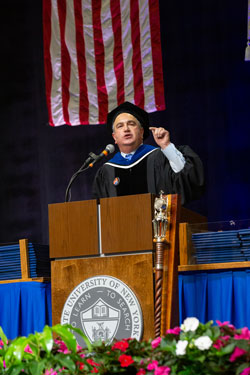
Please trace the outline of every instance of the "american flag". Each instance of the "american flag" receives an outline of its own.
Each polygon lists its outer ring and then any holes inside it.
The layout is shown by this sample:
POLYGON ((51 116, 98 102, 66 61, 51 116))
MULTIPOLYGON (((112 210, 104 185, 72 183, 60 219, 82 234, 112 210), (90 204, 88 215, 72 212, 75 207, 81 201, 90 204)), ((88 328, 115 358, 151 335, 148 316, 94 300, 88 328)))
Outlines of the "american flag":
POLYGON ((101 124, 106 122, 107 113, 125 101, 129 101, 139 106, 149 112, 165 109, 163 81, 158 0, 43 0, 44 57, 45 67, 46 94, 50 125, 55 126, 66 124, 70 125, 91 124, 101 124))

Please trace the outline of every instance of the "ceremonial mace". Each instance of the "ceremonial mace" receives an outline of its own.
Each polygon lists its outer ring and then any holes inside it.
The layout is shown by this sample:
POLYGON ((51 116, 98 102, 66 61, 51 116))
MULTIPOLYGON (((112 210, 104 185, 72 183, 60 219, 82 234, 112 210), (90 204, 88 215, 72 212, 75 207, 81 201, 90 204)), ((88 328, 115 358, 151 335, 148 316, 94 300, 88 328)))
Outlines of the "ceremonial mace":
POLYGON ((153 241, 156 245, 155 268, 155 331, 155 338, 159 337, 161 333, 161 318, 162 296, 162 291, 163 269, 164 251, 167 245, 166 235, 168 227, 168 220, 167 216, 168 206, 168 200, 167 196, 163 197, 164 191, 159 191, 160 198, 155 198, 154 207, 154 217, 153 221, 154 237, 153 241))

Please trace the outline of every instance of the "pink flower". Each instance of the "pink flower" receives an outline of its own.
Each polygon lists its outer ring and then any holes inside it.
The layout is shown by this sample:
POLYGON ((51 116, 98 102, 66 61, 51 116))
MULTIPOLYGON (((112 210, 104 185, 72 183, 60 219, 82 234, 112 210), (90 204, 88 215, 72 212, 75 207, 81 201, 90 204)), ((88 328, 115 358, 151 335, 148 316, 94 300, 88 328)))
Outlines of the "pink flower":
POLYGON ((230 336, 228 335, 224 335, 226 336, 222 336, 218 339, 217 340, 213 345, 213 347, 214 347, 219 350, 220 348, 225 346, 227 342, 230 338, 230 336))
POLYGON ((219 337, 224 341, 227 342, 230 338, 230 336, 228 335, 223 336, 219 337))
POLYGON ((100 364, 95 362, 90 358, 88 360, 87 358, 87 363, 93 366, 100 366, 100 364))
POLYGON ((159 337, 155 339, 151 342, 152 348, 156 349, 154 348, 156 348, 160 345, 161 341, 161 337, 159 337))
POLYGON ((146 374, 146 370, 145 369, 141 369, 135 374, 138 375, 145 375, 146 374))
POLYGON ((78 365, 80 370, 83 370, 85 365, 83 364, 85 363, 79 362, 75 363, 78 365))
POLYGON ((218 320, 216 320, 217 325, 220 327, 228 326, 230 329, 235 330, 235 328, 232 324, 231 325, 229 321, 221 322, 218 320))
POLYGON ((65 343, 63 341, 59 340, 55 340, 55 342, 59 347, 58 352, 61 352, 65 354, 71 353, 70 352, 67 347, 65 343))
POLYGON ((120 364, 121 362, 121 367, 127 367, 134 362, 134 361, 131 356, 125 355, 127 354, 122 354, 119 358, 120 364))
POLYGON ((243 370, 244 371, 239 374, 241 375, 249 375, 250 373, 250 367, 246 368, 243 370))
POLYGON ((45 371, 45 375, 57 375, 57 371, 55 371, 51 368, 52 369, 46 369, 45 371))
POLYGON ((172 329, 168 329, 166 332, 166 334, 175 334, 176 335, 180 334, 181 330, 180 327, 176 327, 172 329))
POLYGON ((240 339, 249 340, 250 338, 250 332, 248 328, 246 327, 245 327, 241 329, 241 334, 238 334, 234 335, 235 340, 236 339, 240 339))
POLYGON ((25 349, 24 350, 25 352, 33 354, 31 353, 33 353, 32 350, 29 345, 26 345, 25 349))
POLYGON ((126 350, 129 346, 129 345, 127 341, 122 341, 124 340, 116 342, 112 347, 112 350, 117 349, 121 350, 123 352, 127 351, 126 350))
POLYGON ((158 367, 158 361, 154 360, 152 362, 148 364, 147 368, 149 371, 154 370, 158 367))
POLYGON ((169 367, 164 366, 160 366, 156 368, 154 374, 155 375, 169 375, 171 370, 169 367))
POLYGON ((217 349, 218 350, 220 350, 223 346, 223 342, 221 340, 217 339, 217 340, 213 345, 213 347, 217 349))
POLYGON ((229 360, 231 361, 229 362, 234 362, 237 358, 245 354, 246 352, 245 350, 238 347, 236 347, 234 351, 231 355, 229 360))

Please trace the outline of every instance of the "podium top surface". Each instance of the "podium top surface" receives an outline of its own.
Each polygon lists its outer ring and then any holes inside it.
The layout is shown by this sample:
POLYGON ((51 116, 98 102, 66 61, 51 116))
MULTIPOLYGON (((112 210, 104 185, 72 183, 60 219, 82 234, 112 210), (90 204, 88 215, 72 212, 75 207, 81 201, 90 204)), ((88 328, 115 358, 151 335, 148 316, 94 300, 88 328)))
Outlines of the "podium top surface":
POLYGON ((53 204, 49 205, 49 224, 50 246, 50 258, 62 258, 80 256, 125 252, 152 250, 152 206, 153 198, 152 194, 137 195, 100 199, 100 205, 97 204, 97 200, 82 201, 53 204))

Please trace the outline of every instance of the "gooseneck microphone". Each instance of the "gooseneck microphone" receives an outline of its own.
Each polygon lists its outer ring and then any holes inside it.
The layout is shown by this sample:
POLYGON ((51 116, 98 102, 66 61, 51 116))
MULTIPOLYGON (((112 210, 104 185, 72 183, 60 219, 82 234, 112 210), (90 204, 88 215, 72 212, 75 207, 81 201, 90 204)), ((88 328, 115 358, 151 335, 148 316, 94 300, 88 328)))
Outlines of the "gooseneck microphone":
POLYGON ((105 148, 99 155, 95 156, 93 161, 91 161, 90 165, 89 163, 89 167, 93 167, 94 165, 95 164, 104 157, 109 155, 110 154, 114 152, 115 148, 113 144, 108 144, 105 148))
POLYGON ((115 148, 113 144, 108 144, 102 152, 98 155, 95 154, 91 152, 89 153, 88 157, 84 162, 77 172, 74 173, 69 182, 66 190, 65 197, 65 202, 69 202, 70 200, 70 193, 71 187, 74 181, 79 175, 81 173, 86 170, 90 167, 92 167, 99 161, 104 157, 114 152, 115 148))

